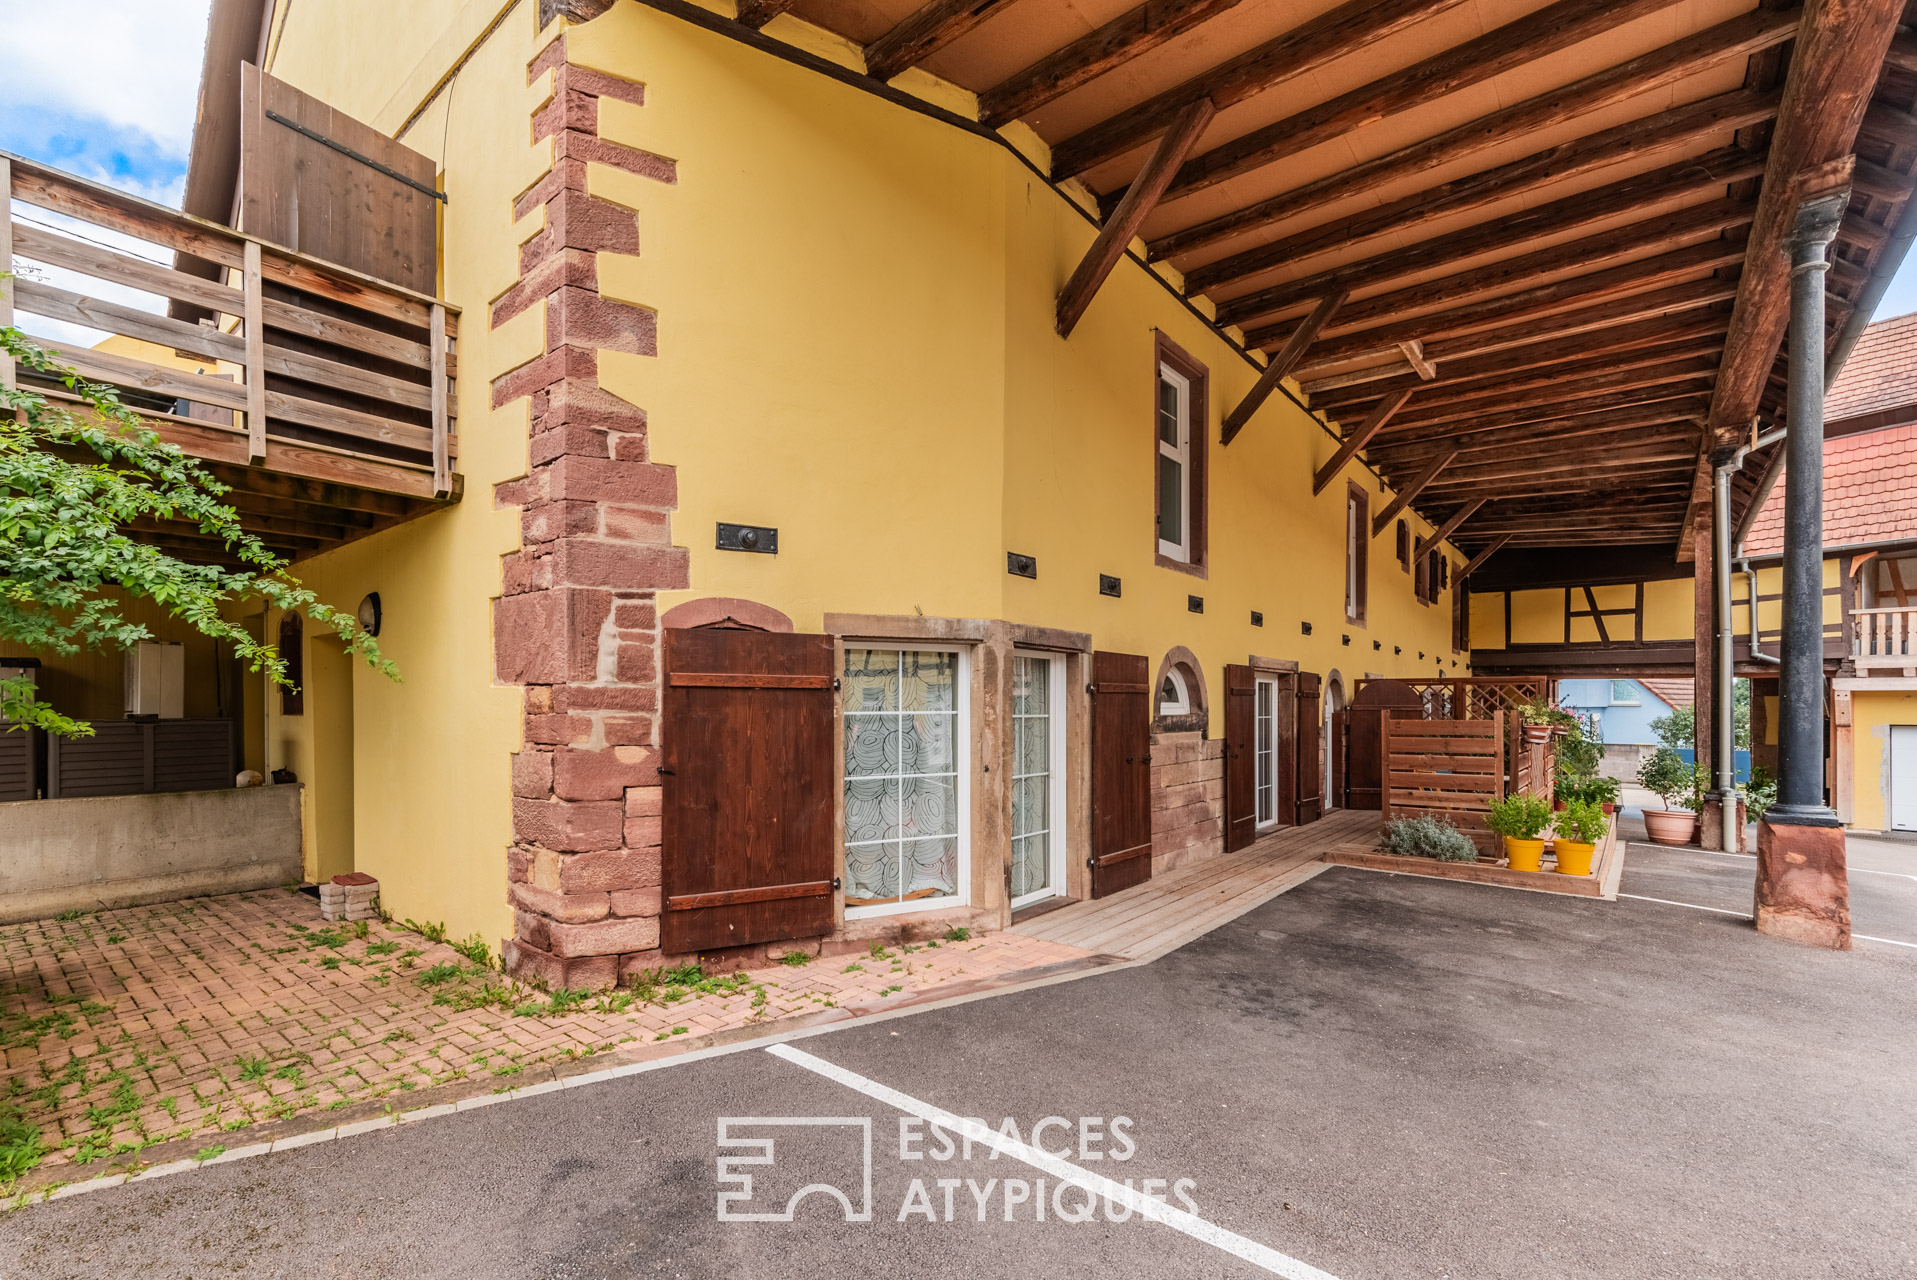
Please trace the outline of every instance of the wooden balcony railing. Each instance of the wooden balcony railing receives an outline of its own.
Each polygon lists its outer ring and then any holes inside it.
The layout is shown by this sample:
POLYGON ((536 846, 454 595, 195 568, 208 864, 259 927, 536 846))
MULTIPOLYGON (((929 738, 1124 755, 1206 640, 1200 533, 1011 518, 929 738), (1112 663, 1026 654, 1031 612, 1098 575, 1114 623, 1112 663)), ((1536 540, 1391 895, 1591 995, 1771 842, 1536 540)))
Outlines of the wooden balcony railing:
MULTIPOLYGON (((0 262, 10 263, 15 277, 0 295, 0 324, 13 324, 90 380, 111 384, 165 438, 218 468, 235 487, 233 468, 299 478, 313 484, 262 486, 259 496, 292 503, 277 542, 297 555, 458 497, 455 373, 458 312, 443 302, 0 152, 0 189, 31 210, 0 219, 0 262), (45 319, 104 333, 120 342, 77 343, 52 337, 45 319), (219 278, 209 279, 178 269, 176 252, 214 264, 219 278), (161 302, 211 315, 197 324, 154 309, 161 302), (400 502, 334 502, 344 490, 396 497, 400 502), (329 525, 324 506, 352 508, 329 525)), ((58 384, 33 380, 32 371, 2 369, 53 398, 70 398, 58 384)))
POLYGON ((1853 609, 1852 645, 1851 662, 1859 672, 1890 669, 1902 674, 1917 675, 1917 606, 1853 609))

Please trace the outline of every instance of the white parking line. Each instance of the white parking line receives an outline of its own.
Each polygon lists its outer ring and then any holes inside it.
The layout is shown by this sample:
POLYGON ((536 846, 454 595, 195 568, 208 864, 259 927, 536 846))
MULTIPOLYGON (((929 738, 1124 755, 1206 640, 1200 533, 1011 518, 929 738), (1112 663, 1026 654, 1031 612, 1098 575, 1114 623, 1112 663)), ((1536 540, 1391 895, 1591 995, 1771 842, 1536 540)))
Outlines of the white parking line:
MULTIPOLYGON (((1716 913, 1746 920, 1752 919, 1751 914, 1713 907, 1619 892, 1618 897, 1716 913)), ((1852 939, 1862 940, 1909 948, 1917 949, 1917 943, 1852 933, 1852 939)))
MULTIPOLYGON (((1725 851, 1680 847, 1658 846, 1662 850, 1686 853, 1701 853, 1713 856, 1735 858, 1755 861, 1755 855, 1725 851)), ((1850 866, 1846 868, 1850 872, 1861 872, 1917 881, 1917 875, 1854 866, 1850 866)))
POLYGON ((1119 1183, 1084 1170, 1045 1151, 1004 1136, 974 1120, 963 1118, 785 1044, 774 1044, 765 1051, 879 1101, 1046 1172, 1093 1195, 1124 1206, 1144 1217, 1161 1223, 1288 1280, 1336 1280, 1326 1272, 1119 1183))

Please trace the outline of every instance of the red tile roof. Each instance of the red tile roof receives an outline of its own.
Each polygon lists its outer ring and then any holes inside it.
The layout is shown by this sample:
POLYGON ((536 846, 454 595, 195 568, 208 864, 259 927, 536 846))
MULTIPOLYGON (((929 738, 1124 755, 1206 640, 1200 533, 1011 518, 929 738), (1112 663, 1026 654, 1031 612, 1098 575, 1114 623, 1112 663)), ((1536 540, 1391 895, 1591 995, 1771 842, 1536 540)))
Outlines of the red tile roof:
MULTIPOLYGON (((1824 446, 1824 542, 1831 546, 1917 539, 1917 423, 1828 438, 1824 446)), ((1867 328, 1826 399, 1827 423, 1917 404, 1917 313, 1874 323, 1867 328)), ((1783 507, 1788 471, 1780 476, 1744 545, 1748 554, 1761 555, 1781 551, 1783 507)))
POLYGON ((1637 682, 1673 708, 1691 707, 1695 701, 1695 687, 1692 681, 1687 679, 1667 679, 1641 678, 1637 682))

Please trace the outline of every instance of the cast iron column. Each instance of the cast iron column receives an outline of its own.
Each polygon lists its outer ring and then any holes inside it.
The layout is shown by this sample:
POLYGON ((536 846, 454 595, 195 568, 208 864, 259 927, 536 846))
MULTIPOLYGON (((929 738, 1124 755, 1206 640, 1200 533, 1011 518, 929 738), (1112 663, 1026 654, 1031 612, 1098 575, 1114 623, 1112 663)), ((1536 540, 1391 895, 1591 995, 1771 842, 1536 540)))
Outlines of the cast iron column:
POLYGON ((1806 202, 1799 211, 1791 243, 1792 275, 1788 386, 1781 676, 1778 739, 1779 801, 1760 822, 1753 916, 1758 931, 1805 944, 1844 950, 1851 945, 1845 834, 1834 811, 1824 803, 1824 727, 1822 495, 1823 408, 1825 360, 1824 287, 1828 250, 1848 201, 1847 191, 1806 202))
POLYGON ((1825 804, 1822 503, 1824 425, 1825 299, 1826 256, 1848 201, 1848 192, 1808 202, 1800 211, 1792 239, 1792 307, 1789 334, 1785 517, 1784 525, 1778 803, 1769 812, 1773 820, 1797 825, 1838 826, 1835 812, 1825 804))

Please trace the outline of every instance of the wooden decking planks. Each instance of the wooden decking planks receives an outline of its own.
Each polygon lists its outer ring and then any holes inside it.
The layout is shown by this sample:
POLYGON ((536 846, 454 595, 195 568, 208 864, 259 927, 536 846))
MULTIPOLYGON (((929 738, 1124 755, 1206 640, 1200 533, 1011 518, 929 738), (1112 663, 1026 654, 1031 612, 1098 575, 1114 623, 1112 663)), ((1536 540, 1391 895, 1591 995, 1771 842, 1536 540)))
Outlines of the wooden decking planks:
POLYGON ((1334 810, 1317 823, 1278 831, 1237 852, 1219 855, 1178 869, 1111 897, 1073 904, 1013 927, 1012 932, 1085 949, 1148 960, 1177 948, 1325 869, 1319 857, 1333 846, 1374 836, 1380 818, 1375 812, 1334 810))

